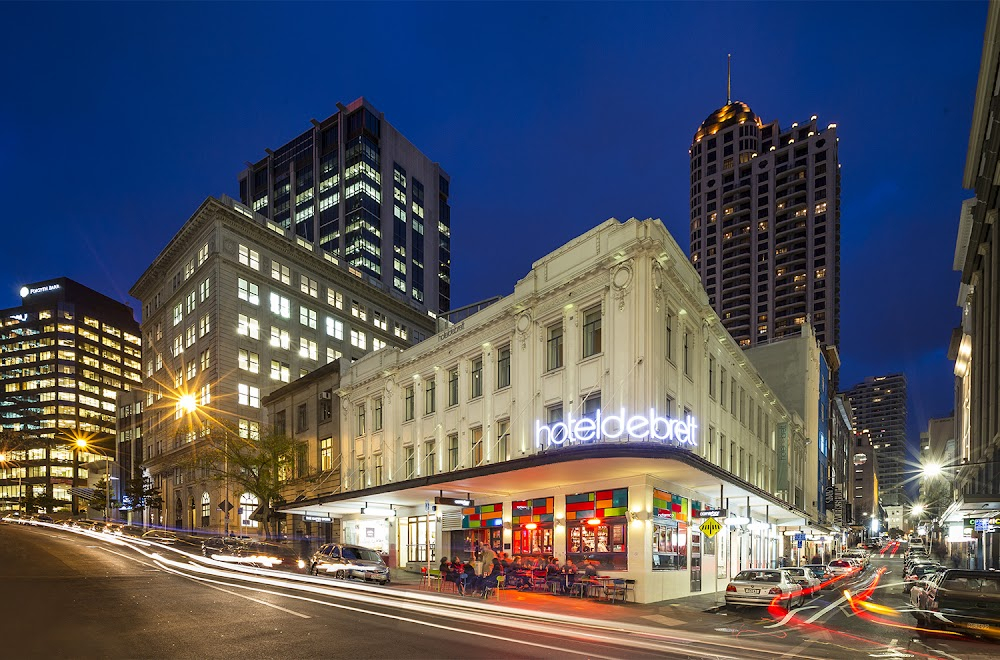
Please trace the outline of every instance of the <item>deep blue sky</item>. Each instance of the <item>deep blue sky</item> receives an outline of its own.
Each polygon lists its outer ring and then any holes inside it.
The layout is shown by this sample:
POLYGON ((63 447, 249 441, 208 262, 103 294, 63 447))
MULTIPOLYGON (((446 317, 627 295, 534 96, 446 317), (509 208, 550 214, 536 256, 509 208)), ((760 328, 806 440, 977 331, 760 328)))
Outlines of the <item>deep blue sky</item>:
POLYGON ((336 109, 335 104, 366 96, 417 146, 451 173, 453 215, 453 306, 509 292, 535 259, 609 217, 660 217, 685 251, 688 247, 688 147, 701 121, 725 101, 725 57, 733 52, 733 97, 748 103, 765 122, 777 118, 783 126, 818 113, 821 124, 837 122, 842 170, 842 387, 879 373, 906 372, 910 388, 910 430, 914 440, 928 417, 947 415, 953 406, 951 365, 945 355, 950 331, 959 321, 956 274, 951 270, 960 201, 970 195, 961 186, 987 3, 476 4, 1 4, 0 162, 5 232, 0 269, 0 307, 15 306, 20 284, 65 275, 120 299, 206 195, 237 194, 237 172, 336 109))

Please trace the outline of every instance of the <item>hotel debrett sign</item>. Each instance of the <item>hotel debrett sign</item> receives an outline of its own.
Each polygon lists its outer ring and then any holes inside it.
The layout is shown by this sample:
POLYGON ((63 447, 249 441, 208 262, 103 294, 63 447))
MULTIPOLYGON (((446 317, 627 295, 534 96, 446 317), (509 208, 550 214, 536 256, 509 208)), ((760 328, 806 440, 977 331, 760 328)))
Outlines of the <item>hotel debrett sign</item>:
POLYGON ((536 446, 543 449, 547 447, 601 442, 606 439, 617 440, 624 437, 637 440, 651 440, 665 443, 670 442, 693 447, 696 443, 695 432, 698 426, 692 417, 688 416, 683 420, 657 415, 652 408, 647 416, 641 414, 626 416, 625 408, 621 408, 619 414, 603 415, 599 409, 593 417, 583 417, 575 420, 571 415, 567 420, 543 425, 540 421, 536 421, 536 446))

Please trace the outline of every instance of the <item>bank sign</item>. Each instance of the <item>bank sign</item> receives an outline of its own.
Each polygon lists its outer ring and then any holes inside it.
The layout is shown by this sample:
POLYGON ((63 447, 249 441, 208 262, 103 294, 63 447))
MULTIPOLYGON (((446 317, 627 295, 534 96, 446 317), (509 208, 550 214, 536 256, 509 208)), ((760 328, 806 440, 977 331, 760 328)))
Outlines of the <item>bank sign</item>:
POLYGON ((553 446, 593 443, 624 438, 638 440, 650 440, 666 443, 673 443, 692 447, 696 445, 695 430, 699 427, 690 415, 682 420, 657 415, 654 409, 650 409, 648 415, 639 414, 627 416, 625 409, 621 408, 619 414, 603 415, 599 409, 593 417, 583 417, 575 420, 571 415, 567 420, 543 425, 540 421, 536 421, 536 447, 543 449, 553 446))

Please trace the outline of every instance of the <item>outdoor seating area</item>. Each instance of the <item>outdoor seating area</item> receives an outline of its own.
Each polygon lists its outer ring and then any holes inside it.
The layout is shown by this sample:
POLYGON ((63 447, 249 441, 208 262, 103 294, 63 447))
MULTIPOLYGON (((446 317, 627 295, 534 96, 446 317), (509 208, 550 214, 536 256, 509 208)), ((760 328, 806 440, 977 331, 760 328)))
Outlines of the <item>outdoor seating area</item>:
POLYGON ((460 596, 501 599, 505 591, 532 592, 554 596, 597 599, 615 603, 635 602, 636 580, 598 574, 598 561, 587 559, 578 566, 569 560, 561 565, 553 558, 508 558, 502 553, 489 562, 489 570, 484 572, 480 561, 462 561, 457 557, 451 560, 443 559, 437 568, 421 567, 420 587, 444 593, 454 593, 460 596))

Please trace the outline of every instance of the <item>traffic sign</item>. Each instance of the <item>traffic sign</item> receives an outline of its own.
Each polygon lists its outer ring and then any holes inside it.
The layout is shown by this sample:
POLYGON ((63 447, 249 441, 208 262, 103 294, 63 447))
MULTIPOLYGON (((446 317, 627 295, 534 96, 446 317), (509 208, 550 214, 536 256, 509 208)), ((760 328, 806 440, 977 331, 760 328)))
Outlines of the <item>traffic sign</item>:
POLYGON ((794 540, 800 542, 802 542, 806 540, 806 534, 803 532, 797 532, 794 536, 794 540))
POLYGON ((697 517, 702 518, 710 518, 712 517, 717 518, 722 517, 722 518, 726 517, 727 513, 726 509, 718 508, 711 508, 707 509, 702 509, 697 517))
POLYGON ((797 546, 800 550, 803 546, 803 542, 802 540, 798 540, 797 542, 797 546))
POLYGON ((218 509, 227 513, 233 509, 234 507, 228 500, 224 500, 218 504, 218 509))
POLYGON ((699 526, 699 530, 709 538, 713 537, 722 529, 722 525, 714 518, 708 518, 699 526))

